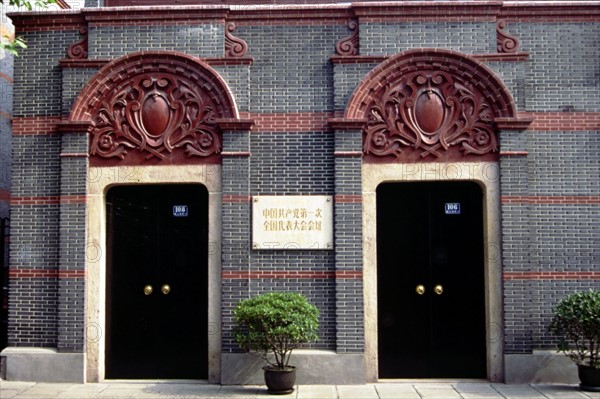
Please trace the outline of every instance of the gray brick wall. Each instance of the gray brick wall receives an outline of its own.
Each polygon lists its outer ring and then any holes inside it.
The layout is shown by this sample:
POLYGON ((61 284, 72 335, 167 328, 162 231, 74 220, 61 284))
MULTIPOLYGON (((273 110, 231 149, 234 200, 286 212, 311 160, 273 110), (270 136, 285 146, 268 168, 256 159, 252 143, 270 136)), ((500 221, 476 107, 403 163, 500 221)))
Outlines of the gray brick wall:
POLYGON ((148 50, 161 50, 178 51, 199 57, 222 57, 224 53, 224 25, 208 24, 191 26, 138 26, 116 27, 96 27, 89 30, 88 38, 89 48, 88 55, 89 59, 117 58, 132 52, 148 50))
POLYGON ((57 293, 58 283, 56 278, 33 278, 29 279, 14 279, 10 281, 9 290, 9 311, 8 342, 9 346, 42 347, 56 347, 58 331, 57 308, 57 293), (23 315, 25 308, 28 315, 23 315))
POLYGON ((511 23, 509 27, 511 33, 520 39, 522 43, 521 50, 530 53, 530 58, 527 64, 527 111, 562 111, 567 110, 600 112, 600 77, 598 73, 598 65, 600 65, 600 43, 598 39, 600 24, 596 23, 511 23))
POLYGON ((98 69, 94 68, 64 68, 62 71, 62 115, 69 115, 74 102, 81 91, 90 79, 97 73, 98 69))
POLYGON ((21 35, 28 44, 28 48, 21 53, 15 60, 14 117, 44 115, 60 115, 63 109, 61 96, 62 72, 58 61, 66 57, 66 49, 71 44, 81 39, 78 31, 50 31, 48 32, 28 32, 21 35))
POLYGON ((239 26, 235 32, 238 37, 246 41, 249 47, 248 55, 254 57, 250 79, 251 88, 250 107, 251 112, 321 112, 333 110, 333 94, 332 69, 330 65, 329 57, 334 54, 336 40, 347 35, 347 27, 343 26, 277 26, 251 27, 239 26))
POLYGON ((361 55, 392 55, 412 48, 444 48, 462 52, 467 54, 496 52, 496 26, 494 22, 403 22, 401 23, 364 23, 359 26, 360 48, 361 55))
POLYGON ((241 65, 240 66, 234 65, 229 65, 227 66, 217 66, 213 67, 224 80, 230 89, 235 100, 239 112, 250 112, 250 86, 251 66, 241 65))
POLYGON ((527 62, 490 62, 486 65, 491 68, 505 85, 512 96, 517 109, 520 110, 525 110, 525 104, 527 93, 525 84, 526 80, 526 76, 527 62))
MULTIPOLYGON (((531 131, 527 133, 530 144, 530 154, 528 158, 530 165, 530 191, 534 195, 600 195, 600 148, 600 136, 599 131, 539 132, 531 131)), ((600 91, 596 94, 600 97, 600 91)))
POLYGON ((319 132, 299 133, 295 132, 287 133, 253 133, 251 139, 251 151, 253 155, 251 159, 251 171, 252 191, 253 195, 323 195, 332 194, 334 190, 333 161, 333 137, 331 133, 319 132))
POLYGON ((366 64, 337 64, 333 66, 334 72, 333 78, 334 76, 335 107, 335 111, 343 113, 354 91, 362 79, 373 69, 378 65, 376 64, 364 63, 366 64))

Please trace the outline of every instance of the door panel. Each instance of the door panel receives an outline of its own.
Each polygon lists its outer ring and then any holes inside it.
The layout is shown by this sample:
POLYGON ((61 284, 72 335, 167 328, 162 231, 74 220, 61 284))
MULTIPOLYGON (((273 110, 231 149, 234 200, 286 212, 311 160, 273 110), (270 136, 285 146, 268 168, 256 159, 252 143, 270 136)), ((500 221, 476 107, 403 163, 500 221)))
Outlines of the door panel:
POLYGON ((207 378, 208 372, 207 312, 208 210, 208 194, 204 187, 197 185, 142 185, 116 187, 109 190, 107 197, 107 309, 106 378, 207 378), (174 212, 174 206, 184 205, 185 212, 174 212), (152 286, 152 293, 144 292, 145 286, 152 286), (162 293, 161 288, 168 285, 169 290, 162 293))
POLYGON ((390 183, 380 185, 377 191, 378 310, 379 377, 384 378, 482 378, 486 377, 485 354, 485 322, 483 265, 483 225, 482 192, 477 184, 469 182, 429 182, 425 183, 390 183), (419 284, 426 288, 421 296, 415 291, 419 284), (456 211, 452 205, 446 211, 446 204, 460 204, 460 211, 456 211), (438 284, 444 291, 438 295, 433 291, 438 284))

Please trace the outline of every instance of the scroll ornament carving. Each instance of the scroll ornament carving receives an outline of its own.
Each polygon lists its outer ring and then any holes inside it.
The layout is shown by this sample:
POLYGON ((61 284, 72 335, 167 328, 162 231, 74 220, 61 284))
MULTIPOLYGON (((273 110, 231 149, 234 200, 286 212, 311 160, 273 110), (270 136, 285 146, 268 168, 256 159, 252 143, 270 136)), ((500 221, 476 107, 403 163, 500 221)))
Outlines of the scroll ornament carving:
POLYGON ((67 57, 70 59, 86 59, 88 54, 88 32, 86 28, 82 28, 79 32, 82 37, 82 39, 70 45, 67 51, 67 57))
POLYGON ((168 155, 177 151, 183 151, 189 157, 206 157, 221 152, 221 141, 215 119, 215 106, 209 98, 201 92, 198 86, 184 78, 162 73, 155 73, 135 77, 117 88, 113 95, 104 100, 93 118, 94 128, 91 133, 90 154, 99 157, 124 159, 135 152, 142 153, 146 160, 154 158, 165 159, 168 155))
POLYGON ((359 49, 359 30, 357 21, 352 21, 352 20, 348 22, 348 27, 352 32, 350 36, 340 39, 336 44, 336 52, 338 55, 345 56, 358 55, 359 49))
POLYGON ((225 40, 225 55, 228 57, 242 57, 246 55, 248 48, 247 43, 243 40, 232 35, 232 33, 236 28, 235 23, 231 22, 226 25, 225 40))
POLYGON ((479 91, 467 82, 459 81, 454 76, 442 71, 423 71, 404 75, 402 81, 393 84, 384 89, 382 94, 375 99, 369 108, 368 121, 363 131, 364 136, 363 153, 378 156, 394 155, 398 157, 405 151, 419 151, 421 158, 432 157, 439 158, 453 146, 457 146, 465 155, 472 154, 481 155, 497 151, 498 145, 493 125, 493 114, 491 108, 479 91))
POLYGON ((501 20, 497 22, 497 29, 496 27, 497 35, 497 51, 500 53, 512 53, 517 52, 521 44, 519 39, 512 35, 508 34, 505 30, 506 26, 506 21, 501 20))

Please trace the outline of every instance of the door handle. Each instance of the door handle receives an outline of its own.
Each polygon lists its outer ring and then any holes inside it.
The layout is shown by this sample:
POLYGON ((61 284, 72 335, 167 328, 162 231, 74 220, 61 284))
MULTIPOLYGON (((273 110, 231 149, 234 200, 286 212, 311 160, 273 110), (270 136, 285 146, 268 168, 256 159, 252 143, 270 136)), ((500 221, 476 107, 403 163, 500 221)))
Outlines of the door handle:
POLYGON ((145 295, 149 295, 152 294, 153 290, 153 287, 150 285, 146 285, 145 287, 144 285, 143 291, 145 295))
POLYGON ((438 295, 442 295, 443 291, 443 286, 438 284, 434 288, 434 292, 438 295))
POLYGON ((423 295, 425 292, 425 286, 423 285, 417 285, 416 289, 415 290, 418 295, 423 295))
POLYGON ((161 292, 165 295, 168 295, 170 293, 171 289, 169 285, 168 284, 164 284, 161 288, 161 292))

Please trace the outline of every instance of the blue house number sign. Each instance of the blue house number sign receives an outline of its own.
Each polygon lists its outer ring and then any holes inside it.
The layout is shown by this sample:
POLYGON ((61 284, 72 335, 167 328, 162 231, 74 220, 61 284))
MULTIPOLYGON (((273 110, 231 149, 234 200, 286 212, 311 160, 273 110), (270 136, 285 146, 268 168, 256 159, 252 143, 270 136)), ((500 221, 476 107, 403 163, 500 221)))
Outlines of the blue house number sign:
POLYGON ((445 203, 445 214, 450 215, 456 215, 461 213, 461 208, 460 203, 445 203))
POLYGON ((173 216, 176 217, 187 217, 188 215, 188 206, 186 205, 174 205, 173 208, 173 216))

